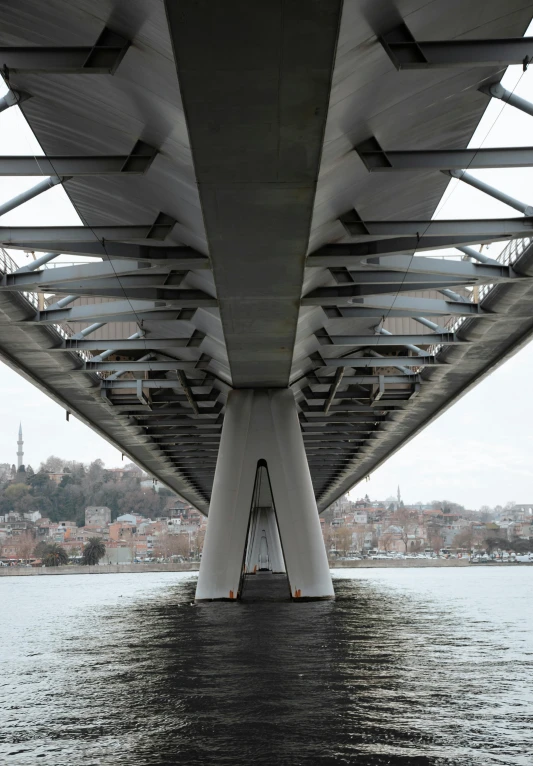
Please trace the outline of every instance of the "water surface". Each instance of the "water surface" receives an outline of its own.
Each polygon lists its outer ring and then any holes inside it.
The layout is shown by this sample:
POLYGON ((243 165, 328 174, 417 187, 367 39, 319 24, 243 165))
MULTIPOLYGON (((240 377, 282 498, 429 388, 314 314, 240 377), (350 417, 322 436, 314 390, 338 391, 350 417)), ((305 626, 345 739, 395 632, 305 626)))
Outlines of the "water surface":
POLYGON ((100 766, 229 765, 359 764, 367 766, 533 765, 533 612, 531 605, 533 567, 480 569, 337 570, 334 574, 337 601, 314 603, 193 604, 195 574, 170 573, 1 578, 0 583, 0 762, 20 766, 39 764, 100 766))

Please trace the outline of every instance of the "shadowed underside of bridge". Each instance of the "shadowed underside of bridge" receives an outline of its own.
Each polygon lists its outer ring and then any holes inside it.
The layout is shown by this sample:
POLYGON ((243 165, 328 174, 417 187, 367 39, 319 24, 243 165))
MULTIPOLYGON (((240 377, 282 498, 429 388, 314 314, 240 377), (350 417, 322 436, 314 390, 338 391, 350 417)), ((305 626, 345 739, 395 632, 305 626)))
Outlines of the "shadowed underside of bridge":
MULTIPOLYGON (((5 255, 0 293, 0 357, 158 478, 211 516, 221 503, 234 514, 205 545, 214 558, 227 528, 235 562, 245 541, 251 499, 240 505, 228 477, 239 486, 244 472, 254 488, 256 462, 267 459, 283 552, 293 595, 329 595, 302 563, 302 551, 313 549, 320 533, 318 519, 291 517, 289 475, 305 502, 322 510, 371 471, 532 336, 533 253, 527 242, 533 228, 532 208, 509 203, 522 214, 498 220, 431 220, 452 173, 473 185, 470 168, 533 166, 533 148, 467 150, 468 143, 507 65, 521 63, 533 56, 531 41, 521 39, 532 12, 520 0, 460 2, 360 2, 356 0, 226 0, 216 3, 199 0, 49 0, 19 0, 15 7, 0 6, 0 61, 10 90, 4 108, 18 102, 43 149, 44 157, 0 157, 1 175, 41 176, 34 196, 61 182, 82 220, 78 227, 0 227, 3 248, 36 252, 32 266, 18 268, 5 255), (474 248, 498 240, 521 243, 505 261, 492 261, 474 248), (463 247, 461 260, 428 258, 423 251, 463 247), (52 266, 57 254, 92 257, 91 263, 52 266), (303 543, 291 539, 291 527, 300 524, 303 543), (121 323, 131 323, 134 331, 125 338, 121 323)), ((238 562, 231 574, 214 567, 214 580, 237 579, 240 575, 238 562)))

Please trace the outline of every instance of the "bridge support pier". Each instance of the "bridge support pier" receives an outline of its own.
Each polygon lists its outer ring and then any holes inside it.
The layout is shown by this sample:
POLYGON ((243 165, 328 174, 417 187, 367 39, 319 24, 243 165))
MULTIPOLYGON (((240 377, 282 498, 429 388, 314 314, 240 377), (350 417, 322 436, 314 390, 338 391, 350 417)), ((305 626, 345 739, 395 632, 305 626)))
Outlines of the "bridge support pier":
MULTIPOLYGON (((245 573, 252 574, 258 571, 266 570, 276 573, 285 573, 286 571, 275 511, 272 506, 259 505, 252 513, 250 521, 245 560, 245 573)), ((266 468, 261 468, 260 481, 268 485, 268 477, 266 468)), ((262 489, 259 489, 259 496, 262 489)))
POLYGON ((250 525, 252 508, 257 504, 257 483, 259 472, 263 471, 268 481, 291 593, 294 600, 334 598, 334 594, 316 503, 293 395, 288 389, 244 389, 231 392, 228 399, 214 481, 206 535, 196 594, 196 600, 233 600, 239 598, 246 560, 245 551, 250 525))

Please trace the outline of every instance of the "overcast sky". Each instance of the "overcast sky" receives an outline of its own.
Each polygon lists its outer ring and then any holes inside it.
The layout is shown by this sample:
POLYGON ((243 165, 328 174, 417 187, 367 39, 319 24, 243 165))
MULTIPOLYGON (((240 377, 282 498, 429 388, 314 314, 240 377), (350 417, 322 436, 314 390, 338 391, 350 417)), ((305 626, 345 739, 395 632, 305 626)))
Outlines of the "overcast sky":
MULTIPOLYGON (((404 500, 412 502, 448 498, 472 508, 505 503, 511 499, 523 503, 533 501, 533 474, 531 463, 533 448, 533 400, 530 382, 533 378, 533 347, 531 343, 451 408, 351 493, 354 498, 369 493, 372 498, 384 498, 395 493, 399 484, 404 500)), ((67 424, 64 410, 6 366, 0 363, 0 462, 16 463, 16 445, 19 421, 23 422, 25 462, 35 468, 50 454, 87 462, 100 457, 107 465, 120 465, 121 455, 113 447, 73 418, 67 424)), ((533 118, 493 98, 470 145, 476 147, 532 145, 533 118)), ((74 225, 80 222, 64 191, 58 186, 2 217, 2 225, 74 225)), ((451 181, 437 212, 439 218, 484 218, 518 215, 515 211, 459 181, 451 181)), ((17 107, 0 113, 0 131, 3 154, 42 153, 17 107)), ((473 174, 521 200, 533 202, 533 169, 477 171, 473 174)), ((533 102, 533 65, 525 74, 520 67, 510 67, 503 81, 504 86, 533 102)), ((0 179, 0 201, 4 201, 36 183, 38 179, 0 179)), ((21 266, 28 259, 24 254, 11 251, 21 266)), ((502 249, 500 244, 484 251, 495 256, 502 249)))

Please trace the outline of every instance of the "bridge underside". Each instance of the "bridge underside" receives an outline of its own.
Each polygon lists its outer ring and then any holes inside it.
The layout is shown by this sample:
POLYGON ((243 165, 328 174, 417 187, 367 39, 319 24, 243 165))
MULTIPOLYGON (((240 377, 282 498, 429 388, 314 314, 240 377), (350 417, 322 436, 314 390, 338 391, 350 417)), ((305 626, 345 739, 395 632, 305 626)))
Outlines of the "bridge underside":
POLYGON ((293 445, 287 453, 271 451, 269 473, 291 465, 299 496, 280 478, 271 494, 292 595, 301 598, 331 596, 317 515, 307 518, 310 503, 322 510, 367 475, 533 335, 533 249, 525 242, 502 263, 468 249, 489 241, 526 240, 533 229, 532 209, 511 204, 526 215, 498 220, 431 220, 452 173, 470 183, 464 169, 533 165, 533 149, 465 151, 488 102, 487 88, 499 81, 507 64, 524 61, 523 35, 532 14, 519 0, 470 2, 361 3, 356 0, 227 0, 217 3, 194 0, 94 0, 89 10, 84 0, 19 0, 15 7, 0 7, 0 56, 12 103, 19 103, 46 157, 0 158, 0 174, 48 176, 42 189, 62 183, 82 221, 79 227, 0 226, 0 242, 13 256, 18 249, 37 253, 33 267, 17 268, 6 253, 0 265, 0 357, 158 478, 211 517, 200 585, 203 598, 237 595, 252 497, 259 445, 286 439, 293 445), (239 472, 227 456, 241 448, 231 440, 230 413, 277 395, 283 400, 290 437, 277 425, 253 433, 239 472), (428 258, 424 251, 452 249, 462 260, 428 258), (92 258, 91 263, 61 265, 58 255, 92 258), (300 524, 305 545, 292 541, 291 526, 300 524))

